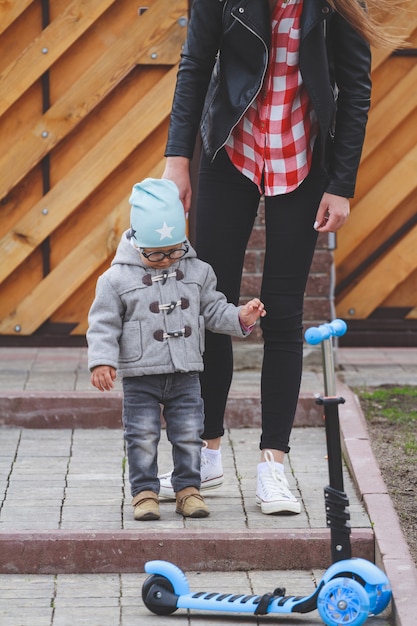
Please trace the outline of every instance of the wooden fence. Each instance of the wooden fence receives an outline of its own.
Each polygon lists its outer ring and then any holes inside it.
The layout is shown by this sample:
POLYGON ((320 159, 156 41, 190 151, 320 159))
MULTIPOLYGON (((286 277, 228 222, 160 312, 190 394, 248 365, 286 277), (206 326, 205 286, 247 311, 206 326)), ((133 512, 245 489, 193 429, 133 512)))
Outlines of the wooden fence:
POLYGON ((159 176, 162 171, 167 128, 180 53, 186 35, 188 0, 147 0, 144 8, 131 0, 20 1, 0 3, 0 132, 2 148, 0 158, 0 331, 3 336, 60 335, 83 336, 97 276, 108 265, 122 232, 129 224, 129 196, 133 184, 147 176, 159 176))
MULTIPOLYGON (((180 51, 186 35, 188 0, 147 0, 143 7, 131 0, 18 0, 0 3, 0 262, 0 343, 52 337, 51 342, 83 340, 97 276, 107 267, 123 230, 128 227, 129 211, 128 199, 132 185, 146 176, 160 176, 163 166, 163 153, 180 51)), ((375 50, 373 66, 373 99, 358 185, 349 222, 337 235, 336 264, 336 312, 354 327, 356 323, 367 329, 383 317, 392 319, 400 330, 417 322, 417 25, 417 0, 410 0, 406 13, 398 14, 396 25, 405 28, 412 47, 403 55, 375 50)))
POLYGON ((411 0, 405 12, 399 13, 392 25, 403 29, 410 43, 410 48, 392 53, 386 50, 373 51, 373 82, 372 103, 356 193, 349 221, 338 234, 335 255, 337 284, 336 289, 336 308, 338 316, 347 320, 352 332, 346 335, 346 339, 357 331, 356 344, 367 343, 402 345, 417 345, 417 1, 411 0))

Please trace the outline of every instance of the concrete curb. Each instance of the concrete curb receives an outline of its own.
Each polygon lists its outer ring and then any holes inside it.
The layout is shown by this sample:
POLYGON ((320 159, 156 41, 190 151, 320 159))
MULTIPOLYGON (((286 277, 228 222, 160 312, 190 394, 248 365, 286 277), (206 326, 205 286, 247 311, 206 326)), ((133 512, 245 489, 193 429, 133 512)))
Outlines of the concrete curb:
MULTIPOLYGON (((0 392, 0 426, 9 426, 25 428, 121 428, 122 392, 111 392, 104 395, 94 391, 78 392, 55 392, 51 391, 19 392, 0 392)), ((260 397, 253 393, 231 392, 226 407, 225 422, 226 428, 246 428, 259 427, 261 422, 260 397)), ((316 403, 313 394, 300 394, 294 426, 323 426, 322 411, 316 403)))
POLYGON ((373 526, 375 535, 375 562, 387 575, 391 583, 393 594, 393 610, 396 626, 410 626, 416 623, 417 607, 417 570, 403 535, 397 515, 372 450, 365 419, 357 396, 345 385, 338 383, 338 394, 344 397, 347 402, 339 407, 342 446, 345 454, 345 459, 373 526))
MULTIPOLYGON (((212 571, 276 570, 297 569, 325 569, 330 566, 329 533, 327 529, 303 530, 267 530, 227 531, 205 529, 200 530, 122 531, 118 532, 104 531, 42 531, 0 532, 0 574, 38 574, 133 573, 143 570, 146 561, 157 559, 169 560, 185 570, 212 571)), ((354 529, 351 534, 353 555, 374 561, 374 538, 371 529, 354 529)))

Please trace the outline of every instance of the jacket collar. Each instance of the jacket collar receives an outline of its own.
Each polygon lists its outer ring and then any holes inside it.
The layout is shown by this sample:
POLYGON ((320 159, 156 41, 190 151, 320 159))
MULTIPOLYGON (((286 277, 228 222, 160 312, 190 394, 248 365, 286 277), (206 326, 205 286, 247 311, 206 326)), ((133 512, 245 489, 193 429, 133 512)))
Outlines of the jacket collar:
MULTIPOLYGON (((270 15, 269 0, 241 0, 236 3, 232 0, 229 3, 232 13, 244 22, 250 25, 268 46, 270 42, 270 15), (262 22, 259 22, 259 12, 256 6, 262 5, 262 22), (244 13, 239 13, 242 8, 244 13)), ((304 39, 310 31, 316 24, 331 16, 334 11, 330 5, 326 0, 304 0, 303 3, 301 27, 301 39, 304 39)), ((227 1, 225 7, 227 10, 227 1)))
POLYGON ((333 12, 333 10, 326 0, 313 1, 311 0, 304 0, 303 7, 301 25, 301 39, 304 39, 310 31, 317 23, 322 21, 324 18, 328 18, 333 12))

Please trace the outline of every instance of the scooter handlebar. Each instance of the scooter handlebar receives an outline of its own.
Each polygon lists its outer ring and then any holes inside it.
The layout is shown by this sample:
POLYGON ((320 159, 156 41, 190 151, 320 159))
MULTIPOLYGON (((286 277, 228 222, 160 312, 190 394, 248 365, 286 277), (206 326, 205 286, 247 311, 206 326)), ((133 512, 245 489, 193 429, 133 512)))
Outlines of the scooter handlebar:
POLYGON ((311 327, 306 331, 304 336, 307 343, 311 345, 316 345, 322 342, 323 340, 328 339, 332 336, 341 336, 345 334, 347 329, 347 325, 345 321, 340 319, 336 319, 328 323, 323 324, 317 327, 311 327))

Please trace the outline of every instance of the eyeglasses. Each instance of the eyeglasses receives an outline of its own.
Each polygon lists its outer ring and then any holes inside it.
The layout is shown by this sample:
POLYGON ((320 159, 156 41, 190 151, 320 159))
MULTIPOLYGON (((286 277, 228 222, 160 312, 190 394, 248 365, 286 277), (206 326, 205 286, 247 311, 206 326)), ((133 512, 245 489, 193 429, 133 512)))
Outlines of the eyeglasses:
POLYGON ((184 243, 184 247, 171 250, 168 252, 157 251, 153 251, 148 253, 144 252, 144 248, 138 248, 140 252, 148 261, 153 262, 158 262, 162 261, 167 257, 172 260, 176 260, 180 259, 186 255, 189 250, 188 244, 184 243))

